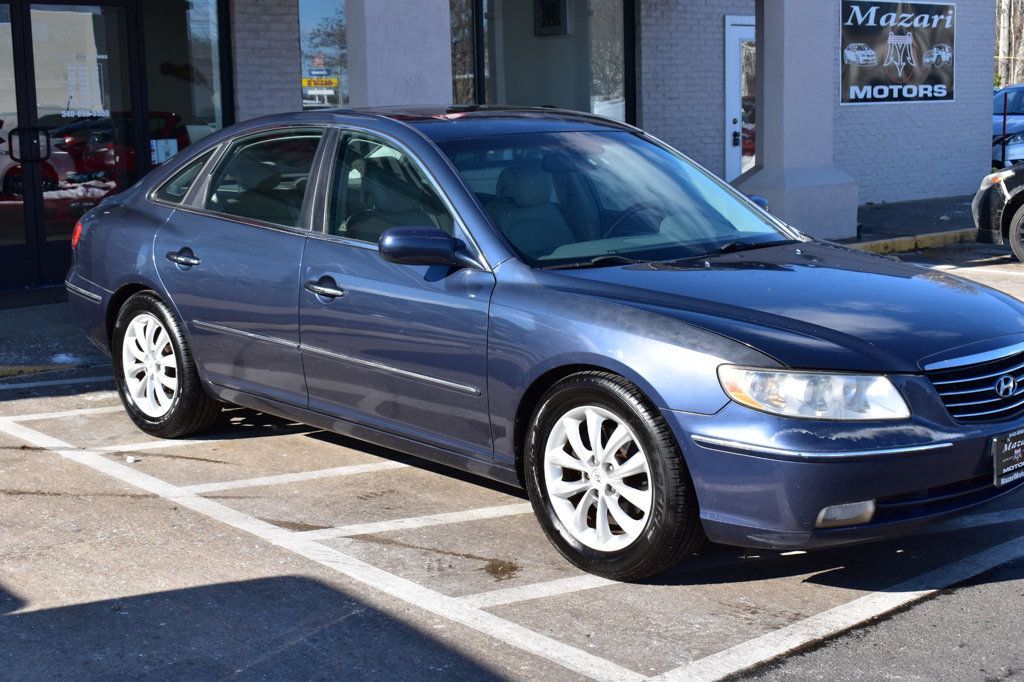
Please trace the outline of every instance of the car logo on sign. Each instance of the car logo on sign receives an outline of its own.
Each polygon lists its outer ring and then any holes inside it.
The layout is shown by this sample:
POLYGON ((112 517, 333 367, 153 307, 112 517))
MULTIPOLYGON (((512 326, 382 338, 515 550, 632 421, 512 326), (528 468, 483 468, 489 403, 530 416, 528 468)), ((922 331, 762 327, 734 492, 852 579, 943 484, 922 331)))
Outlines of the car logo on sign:
POLYGON ((1003 375, 995 382, 995 392, 1002 398, 1009 398, 1015 393, 1017 386, 1017 381, 1012 375, 1003 375))

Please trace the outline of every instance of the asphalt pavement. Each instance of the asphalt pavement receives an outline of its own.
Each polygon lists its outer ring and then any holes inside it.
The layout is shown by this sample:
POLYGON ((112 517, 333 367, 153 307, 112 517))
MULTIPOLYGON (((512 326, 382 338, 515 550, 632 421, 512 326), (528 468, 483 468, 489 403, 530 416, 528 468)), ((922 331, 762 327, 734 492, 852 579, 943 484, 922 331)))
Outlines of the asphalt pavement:
MULTIPOLYGON (((600 680, 756 678, 815 679, 1009 679, 1024 677, 1020 632, 1024 631, 1024 494, 1018 493, 897 540, 818 552, 755 552, 707 544, 675 572, 646 584, 620 584, 586 575, 565 562, 542 535, 522 492, 335 435, 246 410, 229 409, 212 432, 192 439, 157 441, 136 430, 122 412, 105 364, 74 336, 64 302, 0 310, 0 330, 35 339, 31 330, 60 329, 17 362, 45 364, 64 349, 84 362, 0 379, 0 678, 379 679, 596 679, 600 680)), ((904 255, 904 259, 979 281, 1024 299, 1024 266, 994 246, 960 245, 954 248, 904 255)))

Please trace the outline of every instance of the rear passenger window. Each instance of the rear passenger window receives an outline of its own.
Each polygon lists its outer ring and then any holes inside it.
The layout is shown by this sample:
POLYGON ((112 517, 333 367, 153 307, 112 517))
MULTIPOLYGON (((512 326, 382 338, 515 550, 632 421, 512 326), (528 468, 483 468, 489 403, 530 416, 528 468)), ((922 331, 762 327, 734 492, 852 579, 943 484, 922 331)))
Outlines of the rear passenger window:
POLYGON ((166 202, 181 203, 204 167, 213 154, 212 150, 188 164, 155 192, 154 197, 166 202))
POLYGON ((304 130, 290 129, 241 139, 231 146, 215 172, 204 205, 205 209, 218 213, 290 227, 299 227, 301 211, 316 151, 323 134, 322 129, 304 130))

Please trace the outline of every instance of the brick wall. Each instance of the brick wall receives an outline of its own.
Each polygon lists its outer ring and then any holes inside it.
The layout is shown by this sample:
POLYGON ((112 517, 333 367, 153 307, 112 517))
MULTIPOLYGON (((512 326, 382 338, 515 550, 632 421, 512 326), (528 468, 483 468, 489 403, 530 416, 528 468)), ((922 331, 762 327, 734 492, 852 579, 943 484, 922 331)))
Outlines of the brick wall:
POLYGON ((680 150, 719 175, 724 171, 725 108, 724 69, 725 15, 754 15, 754 0, 640 0, 639 44, 638 117, 640 126, 680 150))
MULTIPOLYGON (((859 202, 898 201, 973 193, 990 164, 991 135, 992 51, 994 40, 994 3, 990 0, 958 0, 957 11, 955 102, 844 106, 838 105, 839 50, 833 54, 837 84, 834 112, 834 157, 837 165, 859 182, 859 202)), ((724 171, 724 17, 729 14, 754 15, 754 0, 644 0, 640 3, 638 109, 640 125, 719 174, 724 171)), ((835 23, 822 29, 839 32, 840 0, 825 0, 835 4, 835 23)))
MULTIPOLYGON (((960 0, 956 3, 955 102, 835 106, 835 158, 838 165, 859 182, 860 202, 897 201, 968 194, 975 192, 980 178, 989 171, 991 160, 991 122, 995 4, 992 0, 960 0)), ((840 3, 836 0, 836 23, 832 30, 839 31, 840 3)), ((840 54, 834 55, 838 75, 840 54)))
POLYGON ((258 116, 301 109, 300 42, 298 12, 298 0, 231 0, 232 54, 235 85, 236 120, 240 121, 258 116))

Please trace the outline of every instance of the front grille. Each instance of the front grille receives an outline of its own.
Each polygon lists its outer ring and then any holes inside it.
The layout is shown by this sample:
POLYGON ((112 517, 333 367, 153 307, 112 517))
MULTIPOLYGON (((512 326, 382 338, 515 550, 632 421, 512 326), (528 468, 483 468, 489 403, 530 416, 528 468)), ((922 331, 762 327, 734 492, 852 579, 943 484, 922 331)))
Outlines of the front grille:
POLYGON ((951 416, 960 422, 994 422, 1010 419, 1024 412, 1024 352, 991 361, 928 372, 927 376, 937 391, 951 416), (1016 386, 1011 395, 1002 398, 997 391, 997 383, 1004 376, 1012 376, 1016 386))

